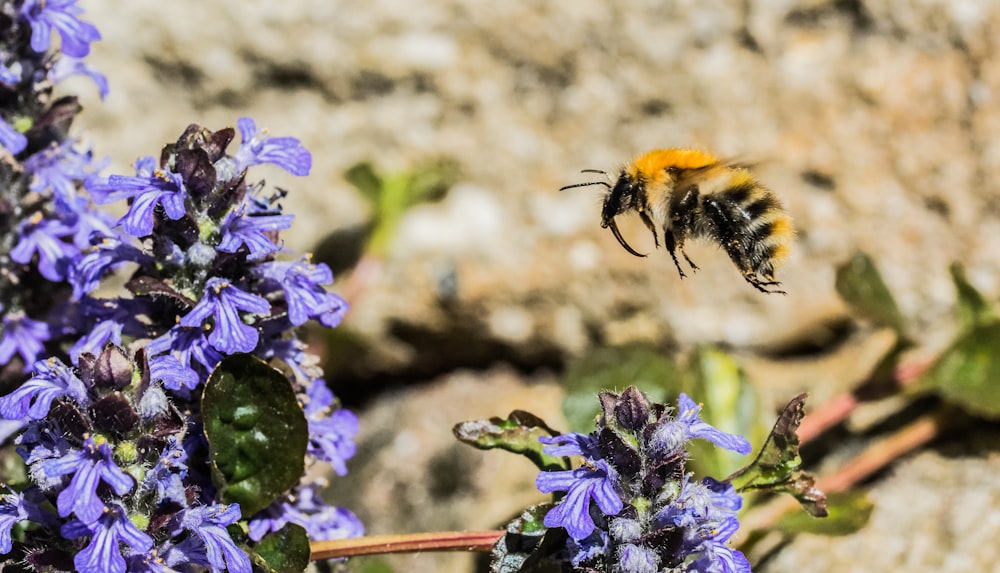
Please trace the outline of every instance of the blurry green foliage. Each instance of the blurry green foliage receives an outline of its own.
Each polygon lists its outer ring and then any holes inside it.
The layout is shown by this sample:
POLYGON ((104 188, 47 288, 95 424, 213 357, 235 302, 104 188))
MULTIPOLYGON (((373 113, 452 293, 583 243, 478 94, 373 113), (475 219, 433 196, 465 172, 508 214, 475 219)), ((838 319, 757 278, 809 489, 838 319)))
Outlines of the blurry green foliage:
POLYGON ((964 268, 958 262, 951 264, 950 271, 957 293, 958 312, 962 325, 968 329, 984 324, 992 322, 997 318, 991 306, 973 285, 969 283, 965 275, 964 268))
POLYGON ((598 348, 575 360, 569 364, 563 380, 564 395, 562 402, 562 409, 572 432, 589 433, 595 430, 595 419, 602 409, 595 397, 602 389, 620 393, 629 386, 635 386, 655 402, 667 402, 667 396, 676 395, 681 389, 680 379, 681 371, 673 357, 650 345, 636 343, 622 346, 598 348))
POLYGON ((367 251, 377 257, 385 256, 401 219, 406 210, 418 204, 442 199, 459 176, 457 162, 442 159, 421 164, 407 171, 395 173, 380 173, 370 162, 361 162, 354 165, 345 172, 345 178, 369 203, 372 209, 373 217, 367 251))
POLYGON ((837 269, 835 286, 838 293, 857 315, 878 325, 890 327, 902 336, 905 330, 903 317, 892 295, 871 258, 866 254, 859 251, 846 263, 837 269))
POLYGON ((841 492, 828 496, 826 505, 828 513, 824 519, 816 519, 804 512, 792 512, 784 516, 776 525, 776 529, 787 534, 807 533, 832 536, 847 535, 860 530, 866 525, 871 515, 874 505, 864 492, 841 492))

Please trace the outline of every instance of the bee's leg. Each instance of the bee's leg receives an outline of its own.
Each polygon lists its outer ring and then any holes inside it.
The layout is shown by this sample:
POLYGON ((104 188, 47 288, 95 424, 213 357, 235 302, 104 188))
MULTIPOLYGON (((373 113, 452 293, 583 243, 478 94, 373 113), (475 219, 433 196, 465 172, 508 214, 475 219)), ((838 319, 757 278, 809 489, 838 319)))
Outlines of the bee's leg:
MULTIPOLYGON (((665 246, 673 260, 681 278, 685 278, 686 276, 680 264, 675 252, 678 248, 672 230, 668 228, 664 230, 664 234, 665 246)), ((681 253, 684 254, 684 253, 681 247, 681 253)), ((686 253, 684 256, 687 259, 686 253)), ((690 260, 688 260, 689 264, 690 260)))
MULTIPOLYGON (((665 234, 669 236, 672 230, 676 235, 676 246, 692 270, 696 271, 700 268, 689 258, 683 248, 686 236, 692 229, 699 198, 699 190, 697 186, 692 186, 684 191, 673 195, 670 206, 671 216, 671 222, 669 229, 665 229, 665 234)), ((677 258, 673 257, 676 264, 677 258)))
POLYGON ((660 248, 659 238, 654 224, 645 211, 639 211, 640 218, 647 228, 652 234, 654 238, 654 244, 655 248, 660 248))

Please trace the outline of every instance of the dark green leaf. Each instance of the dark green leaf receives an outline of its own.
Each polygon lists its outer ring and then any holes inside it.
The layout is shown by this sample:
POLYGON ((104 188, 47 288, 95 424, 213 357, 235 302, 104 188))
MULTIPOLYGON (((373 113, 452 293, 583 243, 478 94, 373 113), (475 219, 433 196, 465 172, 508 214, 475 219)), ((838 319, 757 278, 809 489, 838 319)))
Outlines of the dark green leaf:
POLYGON ((807 394, 801 394, 792 400, 781 413, 757 457, 752 463, 728 478, 739 491, 757 490, 788 493, 794 496, 807 512, 817 517, 826 516, 825 495, 814 487, 814 478, 801 470, 802 461, 799 452, 799 440, 796 432, 804 415, 804 405, 807 394))
POLYGON ((633 344, 627 346, 599 348, 570 363, 564 379, 564 394, 562 408, 572 432, 589 433, 595 429, 594 420, 601 410, 597 396, 603 389, 620 393, 632 384, 645 393, 653 402, 662 402, 668 394, 676 394, 680 387, 680 370, 673 359, 662 351, 647 345, 633 344))
POLYGON ((495 544, 491 553, 490 573, 560 573, 562 562, 555 558, 558 553, 564 550, 567 537, 565 530, 560 528, 549 530, 543 524, 544 517, 553 504, 542 504, 527 508, 520 516, 508 524, 506 528, 507 533, 495 544))
POLYGON ((957 293, 958 314, 963 325, 967 328, 971 328, 977 325, 995 321, 996 317, 990 305, 981 294, 967 279, 961 263, 955 262, 950 267, 950 271, 957 293))
POLYGON ((381 198, 383 183, 382 179, 369 162, 359 162, 350 167, 344 174, 345 179, 361 193, 361 195, 367 199, 373 207, 377 206, 381 198))
POLYGON ((309 565, 310 553, 309 540, 304 528, 296 524, 289 523, 279 530, 266 535, 253 549, 252 558, 255 566, 269 573, 301 573, 309 565))
POLYGON ((845 264, 839 267, 836 272, 836 290, 858 315, 878 325, 891 327, 901 334, 904 330, 904 321, 895 301, 874 263, 868 255, 859 251, 845 264))
POLYGON ((219 489, 222 500, 227 503, 239 502, 244 518, 266 507, 277 497, 297 483, 304 472, 304 460, 308 438, 307 421, 288 379, 259 359, 246 354, 237 354, 224 359, 212 373, 205 387, 202 399, 202 410, 213 469, 213 480, 219 489))
MULTIPOLYGON (((734 359, 723 351, 708 347, 699 347, 692 356, 691 369, 694 375, 689 394, 702 405, 701 419, 725 432, 745 437, 753 443, 760 443, 767 434, 768 427, 760 418, 755 391, 734 359)), ((744 463, 744 456, 715 446, 705 440, 695 440, 688 445, 691 456, 691 465, 699 475, 721 476, 729 474, 744 463)))
POLYGON ((1000 419, 1000 344, 1000 323, 977 325, 966 332, 947 349, 924 375, 921 381, 922 385, 935 389, 946 399, 955 403, 972 413, 993 419, 1000 419))
POLYGON ((453 434, 462 442, 483 450, 497 448, 523 455, 532 461, 541 470, 549 471, 569 469, 565 459, 551 456, 542 452, 544 445, 537 440, 541 436, 551 437, 559 434, 550 428, 539 418, 527 412, 517 410, 512 412, 506 420, 496 417, 485 420, 461 422, 453 427, 453 434))
POLYGON ((802 533, 808 533, 833 536, 850 534, 859 531, 867 524, 874 506, 864 493, 856 492, 841 492, 829 495, 828 504, 828 516, 824 519, 818 519, 804 512, 789 513, 776 524, 777 529, 789 534, 802 533))

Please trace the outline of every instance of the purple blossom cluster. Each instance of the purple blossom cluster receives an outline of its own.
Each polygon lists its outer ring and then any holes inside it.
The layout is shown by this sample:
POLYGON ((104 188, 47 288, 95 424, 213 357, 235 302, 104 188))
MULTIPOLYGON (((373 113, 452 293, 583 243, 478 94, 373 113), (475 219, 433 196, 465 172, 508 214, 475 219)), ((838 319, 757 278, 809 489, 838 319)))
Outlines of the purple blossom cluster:
POLYGON ((549 528, 564 528, 568 534, 567 559, 578 570, 624 573, 656 573, 663 570, 708 573, 750 573, 750 566, 743 554, 725 544, 740 526, 736 516, 743 500, 730 483, 707 478, 696 482, 685 470, 687 441, 698 438, 745 455, 751 451, 749 443, 741 437, 722 432, 699 419, 700 407, 682 392, 675 414, 664 405, 652 403, 632 386, 619 395, 601 392, 602 412, 596 432, 588 435, 573 433, 543 439, 545 453, 555 456, 581 456, 582 464, 574 470, 541 472, 535 482, 542 493, 566 492, 559 503, 547 512, 543 522, 549 528))
POLYGON ((79 192, 82 182, 100 169, 90 150, 67 134, 79 106, 74 97, 53 97, 53 87, 71 74, 84 74, 95 80, 103 98, 107 89, 106 79, 83 62, 91 43, 101 38, 96 28, 80 19, 76 0, 0 1, 0 193, 0 312, 3 316, 0 331, 0 383, 8 387, 24 377, 36 361, 46 357, 77 332, 71 319, 75 307, 65 281, 69 270, 90 244, 92 233, 113 234, 109 217, 94 210, 91 202, 79 192), (54 32, 60 37, 60 51, 49 51, 54 32))
POLYGON ((325 288, 334 280, 328 266, 287 255, 278 235, 293 222, 279 204, 284 194, 247 181, 248 169, 269 163, 300 177, 309 174, 312 158, 296 138, 271 136, 246 117, 233 128, 212 131, 192 125, 156 159, 147 156, 136 161, 134 175, 101 176, 91 153, 66 134, 78 107, 74 97, 52 98, 52 85, 70 74, 86 74, 105 96, 107 81, 81 61, 101 34, 81 18, 77 0, 0 0, 0 225, 0 386, 0 438, 14 441, 26 475, 0 491, 0 566, 27 570, 99 572, 212 570, 249 573, 252 564, 244 548, 291 523, 302 526, 313 541, 362 535, 363 526, 349 510, 328 505, 319 494, 321 483, 303 481, 255 515, 244 515, 238 503, 221 503, 211 476, 206 436, 199 416, 201 388, 225 357, 247 352, 273 364, 284 364, 309 426, 307 462, 326 462, 341 476, 353 451, 358 419, 338 403, 294 330, 312 319, 329 328, 338 325, 347 309, 345 301, 325 288), (121 297, 97 292, 103 280, 126 265, 132 270, 121 297), (126 201, 126 214, 116 221, 93 206, 126 201), (60 52, 50 52, 56 32, 60 52), (239 136, 234 153, 226 151, 239 136))

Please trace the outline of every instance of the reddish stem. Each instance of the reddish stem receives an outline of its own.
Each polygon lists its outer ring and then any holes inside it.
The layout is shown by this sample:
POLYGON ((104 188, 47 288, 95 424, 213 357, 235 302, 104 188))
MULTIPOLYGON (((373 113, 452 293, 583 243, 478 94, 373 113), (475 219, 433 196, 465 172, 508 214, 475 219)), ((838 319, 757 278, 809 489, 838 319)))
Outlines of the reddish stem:
POLYGON ((489 552, 493 546, 506 532, 501 530, 485 531, 436 532, 426 533, 373 536, 349 539, 311 542, 311 560, 320 560, 378 554, 436 551, 466 551, 489 552))

